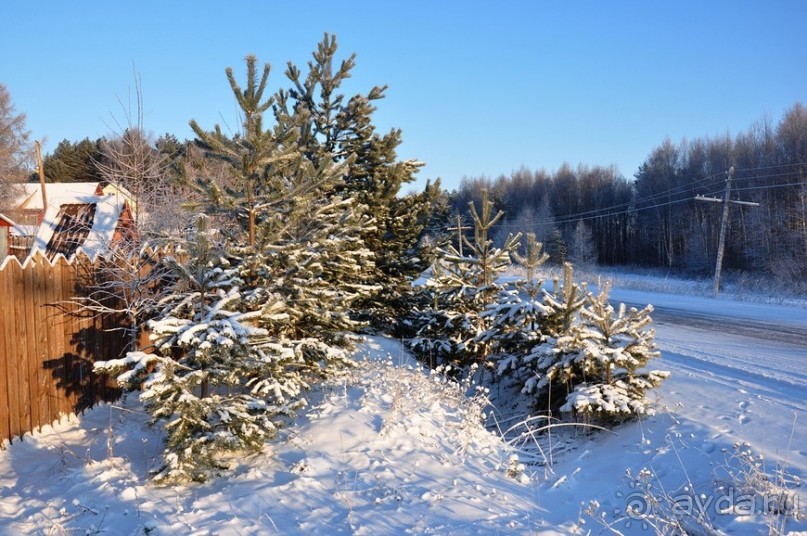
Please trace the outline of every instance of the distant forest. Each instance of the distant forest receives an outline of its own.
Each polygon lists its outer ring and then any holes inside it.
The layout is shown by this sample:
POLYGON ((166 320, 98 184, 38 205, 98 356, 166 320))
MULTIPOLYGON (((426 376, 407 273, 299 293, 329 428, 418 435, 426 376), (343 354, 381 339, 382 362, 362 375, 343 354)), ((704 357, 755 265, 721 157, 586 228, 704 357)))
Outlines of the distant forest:
POLYGON ((807 280, 807 108, 796 103, 775 126, 768 120, 759 121, 737 136, 702 137, 677 143, 666 140, 652 151, 636 172, 634 180, 627 179, 612 167, 564 165, 555 171, 520 169, 508 176, 464 178, 456 191, 450 193, 447 200, 453 217, 449 226, 456 229, 458 214, 466 226, 470 221, 468 202, 478 202, 484 188, 506 216, 497 225, 496 238, 501 241, 509 232, 534 232, 554 262, 570 261, 587 264, 663 267, 707 275, 714 270, 724 203, 695 200, 698 195, 723 201, 729 168, 734 168, 730 199, 759 203, 759 207, 731 203, 724 269, 768 272, 791 281, 807 280))

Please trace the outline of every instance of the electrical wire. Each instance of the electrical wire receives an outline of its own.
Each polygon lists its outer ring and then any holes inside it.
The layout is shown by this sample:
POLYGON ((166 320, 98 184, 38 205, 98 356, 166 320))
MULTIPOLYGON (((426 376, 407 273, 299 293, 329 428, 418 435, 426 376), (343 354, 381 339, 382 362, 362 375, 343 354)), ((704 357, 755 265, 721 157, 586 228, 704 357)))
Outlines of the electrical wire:
MULTIPOLYGON (((556 225, 581 221, 587 221, 600 218, 620 216, 693 201, 692 192, 694 186, 713 179, 727 172, 722 171, 697 180, 687 184, 677 185, 661 192, 655 192, 646 196, 607 207, 599 208, 552 218, 534 219, 530 221, 500 223, 497 227, 508 228, 547 225, 556 225), (673 193, 687 196, 679 199, 673 199, 645 206, 641 204, 665 196, 670 197, 673 193), (679 192, 676 190, 689 190, 679 192)), ((797 182, 784 184, 773 184, 736 188, 732 188, 733 192, 763 190, 794 186, 807 186, 807 182, 797 182)), ((736 181, 761 180, 792 176, 793 172, 781 172, 783 173, 758 174, 732 179, 736 181)), ((740 170, 743 174, 756 171, 807 165, 807 161, 789 164, 784 164, 754 168, 747 168, 740 170)), ((721 193, 721 189, 700 195, 712 196, 721 193)))

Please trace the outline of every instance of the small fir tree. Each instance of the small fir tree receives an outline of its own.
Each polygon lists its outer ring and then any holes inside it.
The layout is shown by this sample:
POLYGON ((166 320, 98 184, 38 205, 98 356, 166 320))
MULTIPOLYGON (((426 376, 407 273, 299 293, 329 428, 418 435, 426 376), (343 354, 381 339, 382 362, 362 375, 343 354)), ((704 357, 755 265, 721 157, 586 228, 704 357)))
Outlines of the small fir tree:
POLYGON ((567 262, 564 266, 564 275, 562 283, 558 278, 554 279, 552 292, 542 288, 543 300, 543 315, 541 321, 541 336, 537 343, 521 357, 520 361, 511 365, 516 378, 527 377, 521 392, 534 396, 538 407, 552 412, 556 407, 559 395, 563 395, 564 390, 557 387, 566 385, 569 380, 565 375, 570 369, 564 368, 562 356, 566 355, 568 349, 573 347, 579 339, 579 314, 587 299, 587 293, 584 288, 574 282, 572 265, 567 262))
POLYGON ((543 250, 543 245, 537 241, 534 233, 528 233, 526 237, 524 257, 517 252, 513 253, 514 258, 526 271, 525 278, 516 281, 502 292, 497 303, 492 304, 482 315, 492 320, 492 328, 484 334, 495 349, 490 357, 496 364, 497 371, 500 375, 518 367, 521 357, 537 343, 541 341, 544 322, 548 309, 544 306, 541 293, 543 280, 537 278, 536 270, 550 258, 543 250))
POLYGON ((616 310, 608 301, 609 289, 607 285, 599 295, 590 295, 586 306, 581 312, 583 329, 577 357, 574 366, 577 381, 560 410, 597 419, 619 421, 636 416, 647 414, 651 411, 646 396, 646 391, 660 385, 670 372, 645 369, 651 359, 660 357, 654 342, 654 330, 649 328, 653 307, 649 305, 641 310, 634 308, 627 309, 623 303, 616 310))
POLYGON ((186 263, 174 262, 176 277, 173 293, 163 300, 161 311, 150 323, 155 353, 131 352, 123 359, 95 363, 96 371, 108 373, 125 371, 118 376, 118 381, 129 388, 142 388, 140 397, 154 422, 163 421, 166 434, 166 447, 163 466, 157 471, 156 480, 164 482, 204 480, 217 470, 227 467, 227 453, 256 452, 275 431, 279 419, 299 406, 298 396, 306 385, 299 373, 299 358, 291 351, 279 351, 267 343, 267 330, 253 325, 258 312, 240 310, 243 299, 240 287, 241 281, 230 259, 209 242, 205 218, 199 218, 186 263))
POLYGON ((493 203, 488 197, 487 191, 483 191, 480 211, 470 202, 470 208, 474 224, 474 240, 461 238, 469 254, 463 255, 450 244, 433 265, 432 274, 425 284, 423 294, 423 305, 415 314, 416 335, 411 341, 411 347, 425 361, 437 364, 452 363, 462 365, 485 362, 490 348, 490 338, 487 333, 492 323, 491 318, 483 313, 494 303, 503 288, 497 277, 511 265, 510 254, 517 248, 520 235, 510 236, 506 239, 502 248, 495 248, 489 234, 491 229, 502 216, 501 212, 494 213, 493 203))
POLYGON ((581 293, 576 285, 570 284, 571 270, 567 269, 567 280, 564 300, 550 299, 546 302, 554 309, 552 329, 553 336, 546 337, 523 360, 523 364, 531 369, 532 374, 525 384, 523 393, 534 395, 538 406, 547 409, 553 414, 568 413, 603 422, 619 422, 651 411, 646 398, 646 391, 657 386, 669 375, 666 371, 644 370, 650 359, 658 357, 653 341, 654 331, 649 329, 651 305, 642 310, 626 309, 623 303, 617 311, 608 302, 608 287, 597 295, 581 293))

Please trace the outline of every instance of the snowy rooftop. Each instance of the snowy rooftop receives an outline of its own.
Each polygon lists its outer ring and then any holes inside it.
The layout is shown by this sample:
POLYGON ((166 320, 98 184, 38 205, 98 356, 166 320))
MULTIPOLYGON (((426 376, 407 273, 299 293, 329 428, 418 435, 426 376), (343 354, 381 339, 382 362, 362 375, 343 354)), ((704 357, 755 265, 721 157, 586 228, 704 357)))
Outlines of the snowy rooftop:
MULTIPOLYGON (((91 196, 95 194, 101 184, 98 182, 84 182, 80 183, 50 183, 46 184, 46 195, 48 199, 48 204, 59 204, 62 199, 70 199, 79 196, 91 196)), ((23 193, 17 200, 16 205, 20 208, 41 210, 43 207, 41 189, 40 184, 30 183, 22 184, 23 193)))
MULTIPOLYGON (((81 182, 77 183, 46 183, 45 190, 48 205, 44 213, 41 226, 15 224, 14 233, 23 236, 35 236, 32 252, 38 250, 46 252, 55 233, 59 232, 59 226, 63 221, 63 208, 67 205, 90 205, 94 206, 91 224, 81 242, 83 251, 91 256, 106 249, 113 241, 118 222, 127 202, 133 207, 132 196, 126 189, 106 182, 81 182)), ((42 193, 40 184, 26 183, 20 185, 21 191, 14 204, 17 211, 43 211, 42 193)))

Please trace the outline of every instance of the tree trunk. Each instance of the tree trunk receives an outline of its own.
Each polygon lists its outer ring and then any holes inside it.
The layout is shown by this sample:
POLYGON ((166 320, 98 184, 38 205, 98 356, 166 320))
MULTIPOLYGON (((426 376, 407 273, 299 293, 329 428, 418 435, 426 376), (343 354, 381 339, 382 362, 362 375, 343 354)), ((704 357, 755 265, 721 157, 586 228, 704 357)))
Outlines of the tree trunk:
POLYGON ((129 330, 130 334, 129 349, 131 351, 140 351, 139 342, 139 327, 136 316, 133 313, 130 317, 130 326, 129 330))
POLYGON ((250 208, 249 214, 248 233, 248 244, 251 248, 255 246, 256 222, 256 214, 254 208, 250 208))

